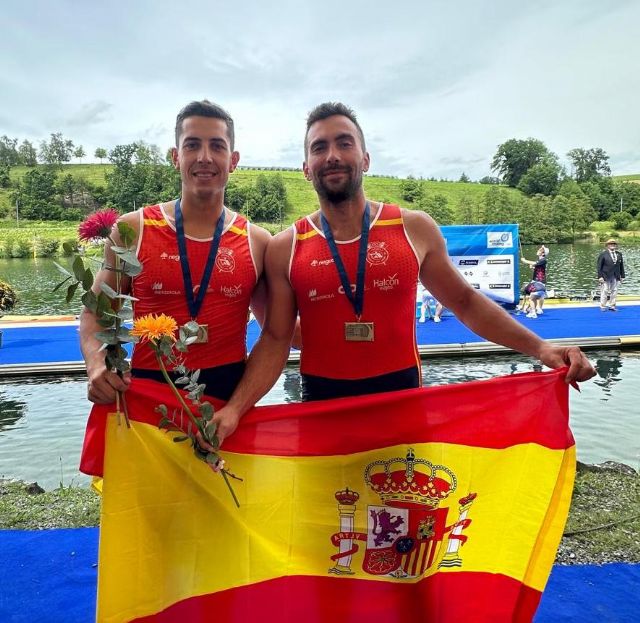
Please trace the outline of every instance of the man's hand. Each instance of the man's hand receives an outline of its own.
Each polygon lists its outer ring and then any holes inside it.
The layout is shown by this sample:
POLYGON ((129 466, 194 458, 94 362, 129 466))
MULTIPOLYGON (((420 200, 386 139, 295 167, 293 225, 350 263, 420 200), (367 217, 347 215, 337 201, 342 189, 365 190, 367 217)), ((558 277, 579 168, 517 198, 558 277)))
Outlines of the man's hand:
POLYGON ((551 368, 559 368, 565 366, 569 366, 565 381, 569 383, 586 381, 596 375, 596 370, 578 346, 554 346, 550 344, 545 344, 539 355, 540 361, 545 365, 551 368))
POLYGON ((131 383, 131 374, 128 372, 121 377, 115 372, 107 371, 104 364, 93 369, 88 373, 89 379, 87 396, 90 401, 96 404, 113 404, 116 400, 116 393, 126 391, 131 383))
POLYGON ((223 441, 235 431, 240 421, 240 415, 233 409, 225 406, 215 412, 213 420, 217 425, 216 434, 221 445, 222 445, 223 441))

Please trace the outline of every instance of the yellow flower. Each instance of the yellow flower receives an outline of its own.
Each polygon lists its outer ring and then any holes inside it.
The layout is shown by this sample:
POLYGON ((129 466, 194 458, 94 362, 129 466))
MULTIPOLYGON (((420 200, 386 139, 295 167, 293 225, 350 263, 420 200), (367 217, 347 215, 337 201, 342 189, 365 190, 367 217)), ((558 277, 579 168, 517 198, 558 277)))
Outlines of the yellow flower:
POLYGON ((169 337, 175 341, 175 333, 178 328, 176 321, 173 317, 162 314, 157 315, 153 314, 149 314, 138 318, 134 320, 133 327, 130 333, 135 336, 139 337, 141 341, 151 341, 155 342, 164 337, 169 337))

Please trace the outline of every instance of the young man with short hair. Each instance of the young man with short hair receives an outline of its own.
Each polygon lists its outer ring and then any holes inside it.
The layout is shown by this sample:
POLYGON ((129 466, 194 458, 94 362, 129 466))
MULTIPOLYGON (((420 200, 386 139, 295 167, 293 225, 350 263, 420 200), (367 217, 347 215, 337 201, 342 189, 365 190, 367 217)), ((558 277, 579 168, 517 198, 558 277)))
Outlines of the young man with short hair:
MULTIPOLYGON (((144 269, 137 277, 123 279, 122 289, 135 297, 134 317, 152 313, 163 313, 173 316, 180 326, 193 319, 204 327, 198 343, 191 345, 184 358, 186 367, 202 370, 198 381, 207 385, 206 393, 225 401, 231 396, 244 371, 246 355, 246 326, 250 304, 257 318, 262 319, 264 310, 263 259, 270 236, 264 229, 249 224, 245 218, 224 206, 224 195, 229 176, 238 164, 239 154, 235 149, 234 122, 225 110, 207 100, 190 102, 177 116, 175 133, 176 145, 172 150, 173 165, 181 174, 181 196, 176 200, 145 207, 122 216, 120 220, 130 225, 137 234, 135 249, 144 269)), ((84 308, 80 323, 81 345, 89 379, 88 399, 99 404, 113 403, 117 391, 125 391, 130 383, 129 374, 122 377, 106 368, 101 343, 94 337, 99 328, 95 314, 84 308)), ((132 376, 163 380, 149 344, 135 344, 132 360, 132 376)), ((94 288, 97 294, 102 281, 115 288, 114 254, 107 246, 104 266, 96 277, 94 288)), ((112 236, 118 241, 117 229, 112 236)))

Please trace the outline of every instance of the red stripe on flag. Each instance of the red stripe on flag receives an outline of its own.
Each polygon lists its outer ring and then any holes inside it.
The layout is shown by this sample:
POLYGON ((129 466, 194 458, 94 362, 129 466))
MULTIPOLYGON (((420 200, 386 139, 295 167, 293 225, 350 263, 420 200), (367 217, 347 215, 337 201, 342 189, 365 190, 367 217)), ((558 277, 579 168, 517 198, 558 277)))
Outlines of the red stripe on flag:
MULTIPOLYGON (((487 380, 324 401, 270 406, 255 408, 245 415, 235 433, 224 442, 223 450, 241 453, 280 456, 314 456, 346 454, 399 444, 428 442, 500 449, 523 443, 534 443, 554 449, 565 449, 575 444, 568 427, 568 389, 564 379, 566 368, 549 372, 519 374, 487 380)), ((177 405, 167 386, 144 379, 134 379, 127 395, 129 417, 156 426, 160 415, 153 410, 162 402, 171 410, 177 405)), ((80 468, 86 473, 101 475, 104 446, 104 426, 106 414, 114 410, 112 406, 94 406, 89 419, 80 468)), ((216 408, 223 403, 210 399, 216 408)))
MULTIPOLYGON (((414 584, 406 584, 356 579, 301 576, 274 579, 217 593, 190 598, 173 605, 160 613, 136 619, 136 623, 173 623, 180 621, 203 623, 215 620, 230 623, 244 623, 254 621, 265 623, 372 623, 405 623, 410 620, 414 623, 526 623, 533 619, 541 594, 513 579, 503 575, 483 573, 457 572, 436 574, 414 584)), ((224 574, 224 564, 219 571, 224 574)))

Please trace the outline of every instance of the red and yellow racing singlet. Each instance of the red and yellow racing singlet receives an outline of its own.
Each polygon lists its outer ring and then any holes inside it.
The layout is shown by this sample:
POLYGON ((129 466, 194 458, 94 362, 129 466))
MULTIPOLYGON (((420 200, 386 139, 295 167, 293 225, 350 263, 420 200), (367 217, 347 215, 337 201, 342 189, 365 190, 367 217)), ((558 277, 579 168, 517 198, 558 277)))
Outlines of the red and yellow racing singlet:
MULTIPOLYGON (((198 323, 208 325, 208 343, 190 345, 184 364, 191 369, 208 368, 245 360, 246 356, 246 325, 250 298, 257 281, 257 274, 251 251, 249 225, 243 217, 234 213, 232 221, 224 228, 207 292, 197 319, 198 323)), ((143 267, 142 272, 132 281, 132 295, 138 299, 134 304, 134 317, 151 313, 163 313, 173 316, 180 326, 191 320, 185 295, 175 228, 168 220, 161 205, 144 207, 141 216, 138 255, 143 267)), ((186 236, 186 244, 195 295, 201 281, 212 239, 197 239, 186 236)), ((158 367, 152 350, 147 344, 135 344, 132 360, 132 368, 154 369, 158 367)))
MULTIPOLYGON (((323 234, 308 217, 295 222, 294 243, 290 267, 290 281, 295 292, 300 315, 302 336, 301 373, 333 379, 358 379, 376 376, 420 365, 415 338, 416 292, 419 268, 417 256, 406 235, 400 208, 394 205, 383 205, 372 219, 367 252, 364 299, 362 322, 374 322, 374 342, 350 342, 345 340, 344 323, 355 321, 354 310, 343 289, 330 249, 323 234)), ((350 241, 337 241, 339 251, 354 291, 360 238, 350 241)))

